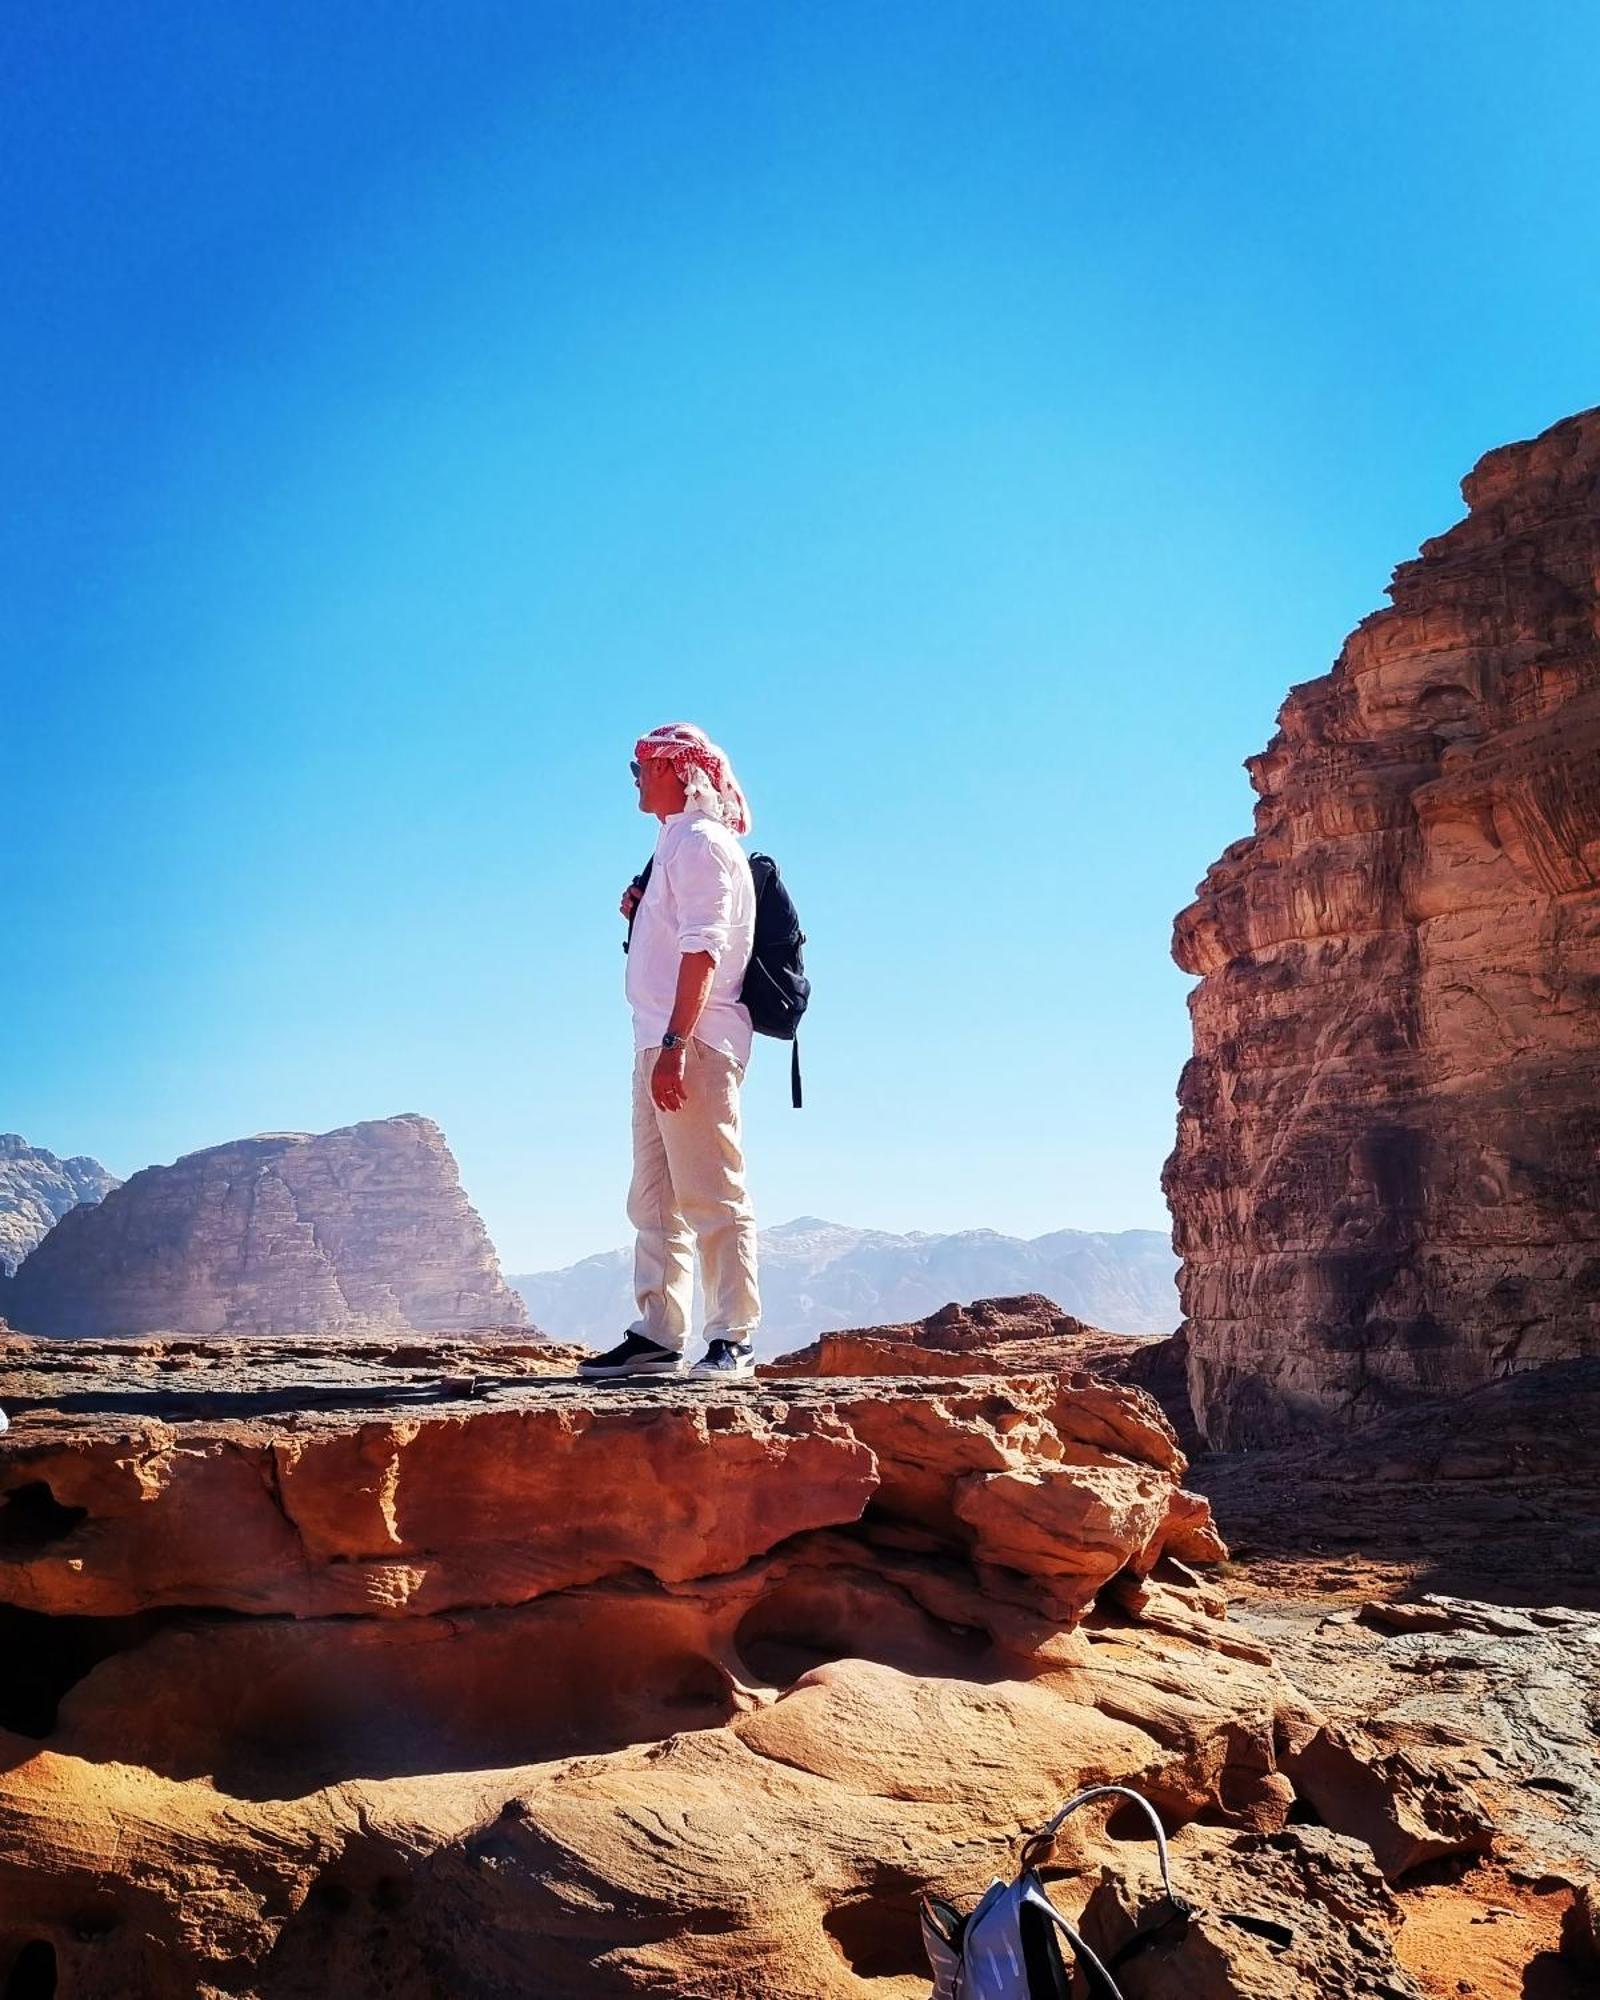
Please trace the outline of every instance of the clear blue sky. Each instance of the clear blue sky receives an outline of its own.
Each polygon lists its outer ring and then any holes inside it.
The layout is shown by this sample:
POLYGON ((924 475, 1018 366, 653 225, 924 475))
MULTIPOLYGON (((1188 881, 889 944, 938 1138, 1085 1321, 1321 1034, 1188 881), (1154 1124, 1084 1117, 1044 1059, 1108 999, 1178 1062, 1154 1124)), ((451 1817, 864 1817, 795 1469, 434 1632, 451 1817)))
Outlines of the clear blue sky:
POLYGON ((1169 924, 1213 856, 1251 824, 1241 759, 1265 742, 1286 687, 1323 670, 1398 561, 1460 514, 1457 480, 1479 453, 1599 399, 1600 15, 1584 4, 1096 4, 737 0, 129 4, 13 9, 0 32, 4 101, 6 500, 0 527, 6 990, 0 1126, 127 1171, 242 1133, 422 1110, 443 1124, 509 1269, 552 1265, 623 1240, 629 1043, 615 898, 651 844, 625 766, 643 727, 689 717, 728 745, 812 935, 807 1110, 789 1112, 782 1051, 762 1045, 746 1093, 753 1185, 764 1221, 806 1212, 893 1229, 1165 1226, 1158 1182, 1189 1032, 1169 924))

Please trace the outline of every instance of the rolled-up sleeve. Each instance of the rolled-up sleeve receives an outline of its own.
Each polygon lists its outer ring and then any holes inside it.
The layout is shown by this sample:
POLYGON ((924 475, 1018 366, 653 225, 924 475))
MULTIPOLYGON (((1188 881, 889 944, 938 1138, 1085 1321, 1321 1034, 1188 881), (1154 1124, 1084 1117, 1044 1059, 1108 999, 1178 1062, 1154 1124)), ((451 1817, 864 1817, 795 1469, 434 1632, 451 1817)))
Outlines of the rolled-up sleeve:
POLYGON ((715 840, 692 833, 678 844, 670 860, 670 882, 678 917, 679 952, 706 952, 716 964, 729 947, 734 907, 735 861, 715 840))

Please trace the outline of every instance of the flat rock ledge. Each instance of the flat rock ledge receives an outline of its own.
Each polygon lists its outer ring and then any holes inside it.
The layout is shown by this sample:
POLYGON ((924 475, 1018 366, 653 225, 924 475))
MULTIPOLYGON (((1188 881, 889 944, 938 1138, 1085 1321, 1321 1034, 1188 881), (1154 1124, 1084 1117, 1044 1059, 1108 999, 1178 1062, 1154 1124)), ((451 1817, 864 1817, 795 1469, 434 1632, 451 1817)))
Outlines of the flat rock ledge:
MULTIPOLYGON (((1381 1771, 1295 1691, 1199 1572, 1225 1553, 1168 1423, 1148 1395, 1085 1373, 767 1380, 736 1391, 687 1381, 599 1388, 571 1377, 572 1356, 535 1340, 10 1340, 0 1346, 0 1401, 13 1416, 0 1467, 0 1981, 72 2000, 573 1995, 908 2000, 929 1990, 915 1913, 923 1889, 969 1904, 1064 1797, 1089 1782, 1135 1784, 1177 1835, 1189 1895, 1218 1913, 1141 1957, 1139 1993, 1232 1995, 1309 1994, 1331 1964, 1351 1995, 1421 1993, 1392 1949, 1401 1914, 1370 1840, 1384 1820, 1381 1771), (1251 1894, 1269 1930, 1241 1929, 1225 1915, 1251 1894)), ((1058 1903, 1113 1938, 1145 1892, 1149 1849, 1136 1828, 1101 1818, 1059 1843, 1050 1872, 1058 1903)), ((1464 1793, 1407 1795, 1387 1869, 1483 1851, 1486 1830, 1464 1793)))

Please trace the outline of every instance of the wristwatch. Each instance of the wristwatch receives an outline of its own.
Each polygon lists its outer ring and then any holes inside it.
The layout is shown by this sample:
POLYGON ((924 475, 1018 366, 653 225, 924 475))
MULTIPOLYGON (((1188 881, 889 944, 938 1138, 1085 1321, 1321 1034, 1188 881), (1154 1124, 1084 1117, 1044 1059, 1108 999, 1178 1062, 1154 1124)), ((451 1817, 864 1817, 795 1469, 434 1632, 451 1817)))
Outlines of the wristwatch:
POLYGON ((688 1038, 683 1036, 679 1036, 668 1030, 662 1035, 661 1046, 664 1050, 673 1050, 685 1046, 688 1038))

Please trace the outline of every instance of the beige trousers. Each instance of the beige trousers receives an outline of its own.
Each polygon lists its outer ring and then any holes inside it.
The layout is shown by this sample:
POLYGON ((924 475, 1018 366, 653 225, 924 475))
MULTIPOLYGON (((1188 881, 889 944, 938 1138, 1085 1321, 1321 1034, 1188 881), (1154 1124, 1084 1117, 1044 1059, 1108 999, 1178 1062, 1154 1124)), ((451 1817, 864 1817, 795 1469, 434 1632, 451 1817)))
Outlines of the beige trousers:
POLYGON ((698 1247, 705 1306, 705 1338, 752 1338, 760 1317, 754 1216, 745 1190, 739 1096, 743 1070, 734 1058, 691 1038, 685 1064, 687 1102, 674 1112, 659 1111, 650 1094, 650 1078, 660 1050, 651 1047, 636 1053, 633 1081, 633 1173, 628 1202, 628 1216, 636 1231, 635 1289, 640 1315, 631 1330, 679 1353, 686 1347, 692 1310, 694 1250, 698 1247))

